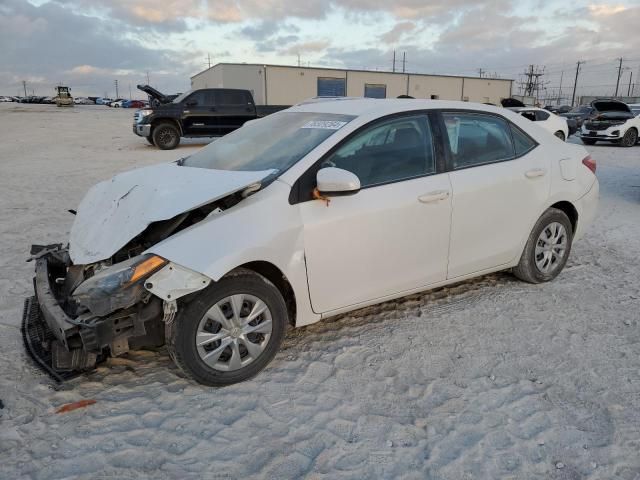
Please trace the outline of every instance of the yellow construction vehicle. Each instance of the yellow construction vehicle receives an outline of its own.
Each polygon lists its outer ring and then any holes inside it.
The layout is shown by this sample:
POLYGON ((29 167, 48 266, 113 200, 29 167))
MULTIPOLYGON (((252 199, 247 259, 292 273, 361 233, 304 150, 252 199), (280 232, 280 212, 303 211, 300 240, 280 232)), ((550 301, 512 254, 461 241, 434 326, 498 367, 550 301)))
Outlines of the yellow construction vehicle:
POLYGON ((57 94, 54 98, 55 103, 59 107, 72 107, 74 104, 73 98, 70 92, 70 87, 60 85, 55 87, 57 94))

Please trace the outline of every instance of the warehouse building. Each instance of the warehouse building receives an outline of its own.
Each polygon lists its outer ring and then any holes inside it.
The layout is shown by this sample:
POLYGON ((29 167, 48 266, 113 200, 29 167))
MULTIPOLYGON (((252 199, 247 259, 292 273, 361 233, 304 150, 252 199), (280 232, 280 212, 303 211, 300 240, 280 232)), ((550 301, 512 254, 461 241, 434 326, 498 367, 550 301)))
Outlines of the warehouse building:
POLYGON ((315 96, 340 96, 386 98, 396 98, 401 95, 409 95, 416 98, 452 100, 499 104, 500 100, 511 96, 513 80, 470 77, 356 70, 255 64, 220 63, 191 77, 191 88, 235 88, 251 90, 257 105, 291 105, 315 96))

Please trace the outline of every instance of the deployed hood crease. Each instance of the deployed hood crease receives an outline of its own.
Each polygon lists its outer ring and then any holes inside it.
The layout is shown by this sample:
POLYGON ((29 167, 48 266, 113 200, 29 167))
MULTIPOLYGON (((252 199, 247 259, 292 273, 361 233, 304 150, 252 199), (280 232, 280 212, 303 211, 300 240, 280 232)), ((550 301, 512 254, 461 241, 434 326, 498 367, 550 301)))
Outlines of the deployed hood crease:
POLYGON ((144 231, 151 223, 170 219, 180 214, 205 205, 242 190, 251 185, 259 182, 271 174, 273 170, 259 171, 227 171, 179 166, 173 163, 146 167, 119 174, 109 180, 97 184, 90 189, 80 204, 70 233, 69 254, 74 264, 87 264, 108 259, 135 237, 144 231))

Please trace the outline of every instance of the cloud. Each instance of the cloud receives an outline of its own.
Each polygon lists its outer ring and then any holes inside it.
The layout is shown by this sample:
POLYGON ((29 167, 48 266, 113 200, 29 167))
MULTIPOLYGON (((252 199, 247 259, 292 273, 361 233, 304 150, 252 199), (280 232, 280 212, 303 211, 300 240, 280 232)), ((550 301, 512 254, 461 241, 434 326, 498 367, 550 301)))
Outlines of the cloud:
POLYGON ((319 41, 314 41, 299 43, 292 45, 286 49, 280 50, 280 54, 285 55, 292 55, 314 53, 321 52, 325 50, 330 46, 330 42, 325 40, 319 41))
POLYGON ((408 21, 398 22, 391 30, 380 36, 381 40, 386 43, 395 43, 399 41, 402 37, 416 29, 416 23, 408 21))

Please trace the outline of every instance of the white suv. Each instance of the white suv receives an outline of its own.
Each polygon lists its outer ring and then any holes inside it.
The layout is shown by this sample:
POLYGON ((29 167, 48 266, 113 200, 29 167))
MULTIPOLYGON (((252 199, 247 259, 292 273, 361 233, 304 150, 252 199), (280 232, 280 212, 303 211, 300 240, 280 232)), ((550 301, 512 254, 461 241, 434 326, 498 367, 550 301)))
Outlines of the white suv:
POLYGON ((627 104, 613 99, 603 99, 599 100, 594 100, 591 104, 595 111, 591 117, 583 122, 580 133, 581 141, 587 145, 593 145, 598 141, 605 141, 618 144, 624 147, 632 147, 638 142, 640 129, 640 119, 627 104))

